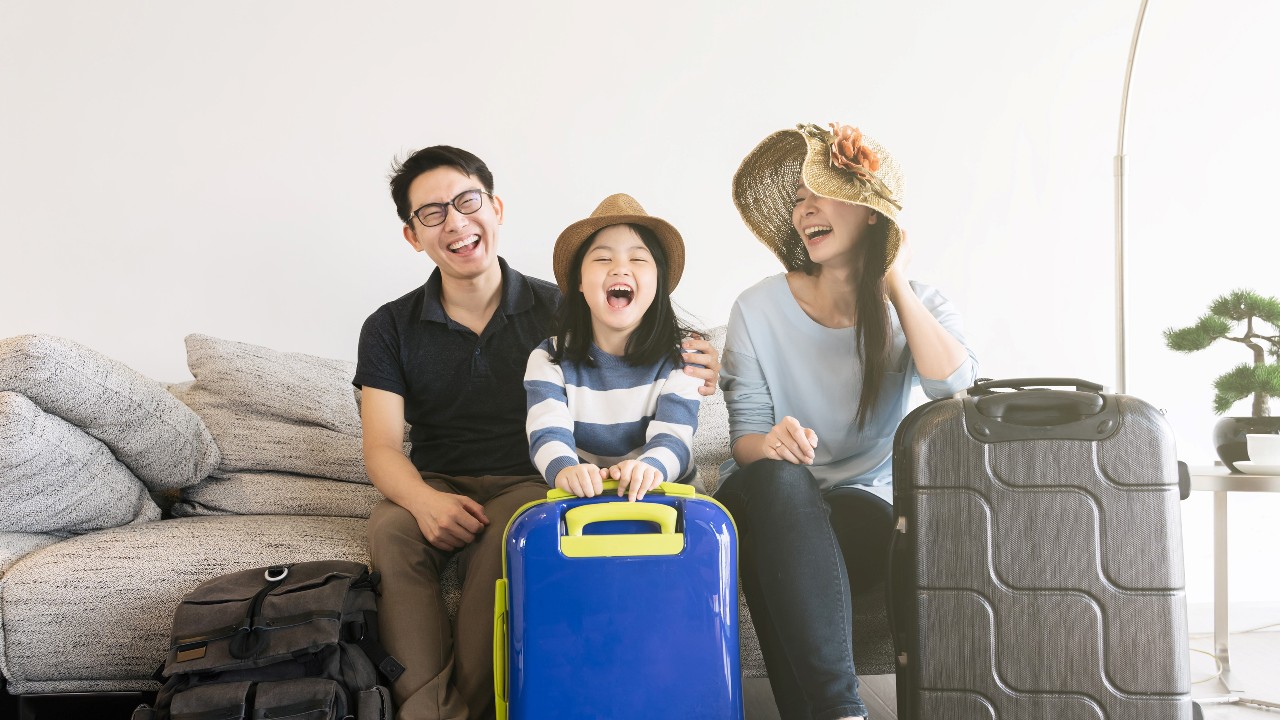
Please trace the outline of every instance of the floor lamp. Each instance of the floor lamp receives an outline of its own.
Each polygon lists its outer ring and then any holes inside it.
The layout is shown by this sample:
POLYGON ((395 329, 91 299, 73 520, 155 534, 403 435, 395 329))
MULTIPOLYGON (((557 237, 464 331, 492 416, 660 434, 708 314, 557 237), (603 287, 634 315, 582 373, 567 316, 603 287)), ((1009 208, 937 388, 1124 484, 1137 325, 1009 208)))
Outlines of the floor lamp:
POLYGON ((1125 241, 1126 222, 1125 205, 1126 168, 1125 163, 1125 135, 1130 84, 1142 25, 1148 0, 1142 0, 1134 30, 1128 58, 1123 88, 1116 155, 1114 159, 1115 193, 1115 266, 1116 300, 1116 372, 1115 393, 1127 393, 1127 378, 1126 357, 1127 353, 1125 287, 1126 254, 1125 241))

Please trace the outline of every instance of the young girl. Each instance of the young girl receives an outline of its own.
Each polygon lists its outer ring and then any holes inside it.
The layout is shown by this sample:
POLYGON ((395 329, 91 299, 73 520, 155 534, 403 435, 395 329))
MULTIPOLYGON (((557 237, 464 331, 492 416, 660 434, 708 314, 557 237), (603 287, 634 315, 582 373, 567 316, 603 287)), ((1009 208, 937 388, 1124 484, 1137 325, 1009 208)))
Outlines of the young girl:
POLYGON ((531 352, 525 377, 528 411, 526 427, 532 461, 549 484, 583 498, 601 494, 604 479, 618 480, 618 495, 627 494, 633 502, 660 483, 684 480, 691 468, 692 440, 697 424, 701 381, 685 373, 678 347, 686 332, 675 316, 669 295, 679 281, 685 258, 681 235, 667 221, 651 216, 629 195, 617 194, 603 200, 590 217, 566 227, 556 242, 553 259, 555 276, 563 294, 557 334, 531 352))
POLYGON ((911 388, 918 383, 930 398, 946 397, 972 384, 978 363, 964 341, 957 310, 934 288, 906 277, 910 248, 897 222, 903 180, 895 159, 882 147, 853 127, 831 124, 830 130, 809 124, 770 135, 749 154, 734 177, 734 200, 745 223, 788 270, 746 289, 734 304, 728 327, 721 382, 728 406, 733 458, 722 470, 716 497, 733 513, 739 531, 741 578, 782 719, 831 720, 865 717, 852 651, 851 594, 873 590, 881 580, 893 524, 891 485, 893 435, 907 409, 911 388))

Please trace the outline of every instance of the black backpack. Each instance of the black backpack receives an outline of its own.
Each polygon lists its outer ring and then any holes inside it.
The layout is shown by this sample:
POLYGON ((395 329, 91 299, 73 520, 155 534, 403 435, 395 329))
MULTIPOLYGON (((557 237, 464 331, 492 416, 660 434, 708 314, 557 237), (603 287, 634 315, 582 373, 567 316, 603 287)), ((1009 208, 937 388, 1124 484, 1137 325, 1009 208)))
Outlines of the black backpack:
POLYGON ((247 570, 221 576, 202 583, 184 597, 174 614, 169 655, 156 677, 164 683, 153 707, 137 707, 131 720, 181 720, 295 717, 310 720, 389 720, 394 713, 388 689, 377 682, 379 672, 392 683, 404 669, 378 643, 375 596, 379 577, 360 563, 345 561, 315 561, 247 570))

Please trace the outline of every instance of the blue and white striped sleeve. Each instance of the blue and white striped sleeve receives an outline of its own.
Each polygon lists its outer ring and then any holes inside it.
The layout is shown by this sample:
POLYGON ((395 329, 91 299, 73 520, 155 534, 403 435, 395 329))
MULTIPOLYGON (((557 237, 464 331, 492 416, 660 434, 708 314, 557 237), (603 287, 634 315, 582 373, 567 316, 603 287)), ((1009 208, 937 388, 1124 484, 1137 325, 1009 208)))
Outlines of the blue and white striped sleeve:
POLYGON ((676 363, 664 382, 656 403, 655 416, 649 423, 646 432, 646 443, 638 460, 656 468, 663 473, 663 482, 676 482, 683 478, 691 466, 693 437, 697 427, 701 396, 698 390, 704 381, 684 373, 682 364, 676 363))
POLYGON ((533 350, 529 358, 524 379, 527 401, 526 432, 529 442, 531 460, 548 484, 554 486, 557 475, 565 468, 579 464, 573 432, 574 422, 567 405, 567 395, 562 368, 549 360, 550 339, 533 350))

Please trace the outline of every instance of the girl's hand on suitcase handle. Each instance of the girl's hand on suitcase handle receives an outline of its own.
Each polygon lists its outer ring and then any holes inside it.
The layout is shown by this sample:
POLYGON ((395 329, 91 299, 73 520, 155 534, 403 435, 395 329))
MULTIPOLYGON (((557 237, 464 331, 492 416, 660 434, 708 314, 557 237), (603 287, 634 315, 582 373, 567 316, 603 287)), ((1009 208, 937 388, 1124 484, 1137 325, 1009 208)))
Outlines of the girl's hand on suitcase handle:
POLYGON ((578 465, 570 466, 560 471, 556 478, 555 487, 574 494, 579 497, 593 497, 602 494, 604 472, 597 466, 587 463, 583 463, 578 465))
POLYGON ((803 427, 797 419, 791 416, 786 416, 765 434, 765 446, 764 453, 766 458, 781 460, 795 464, 813 464, 815 457, 814 448, 818 447, 818 439, 815 432, 811 429, 803 427))
POLYGON ((658 486, 662 481, 662 474, 657 468, 638 460, 631 459, 623 461, 609 468, 605 471, 608 476, 618 481, 618 493, 620 497, 625 493, 629 495, 628 500, 633 502, 644 497, 645 493, 658 486))

